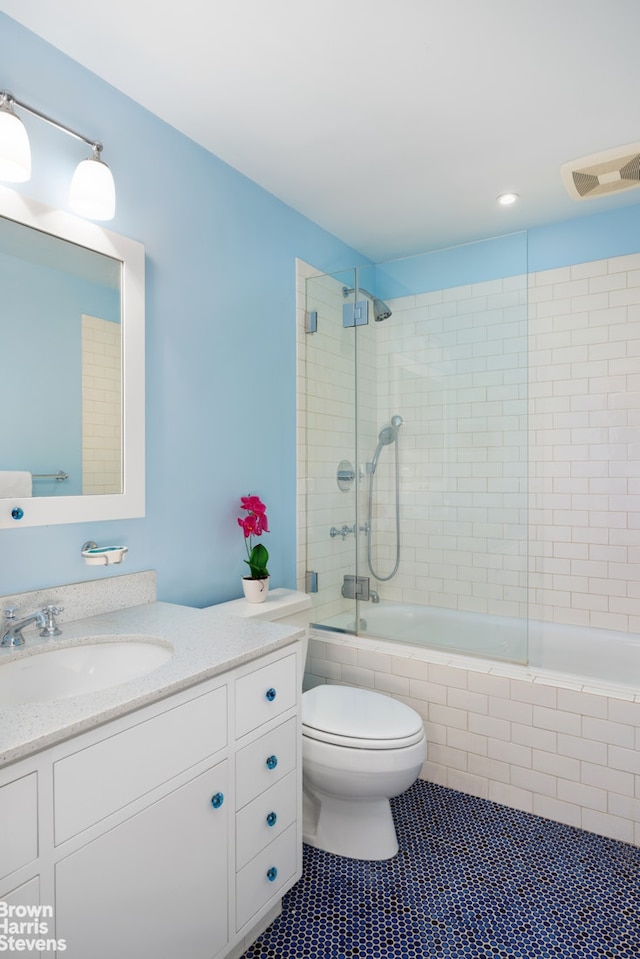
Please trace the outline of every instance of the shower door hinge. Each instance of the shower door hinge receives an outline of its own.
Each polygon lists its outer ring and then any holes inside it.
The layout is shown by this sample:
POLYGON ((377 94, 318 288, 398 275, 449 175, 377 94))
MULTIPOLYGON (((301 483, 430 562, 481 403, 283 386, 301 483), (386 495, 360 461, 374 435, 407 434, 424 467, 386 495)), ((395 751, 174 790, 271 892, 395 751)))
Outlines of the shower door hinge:
POLYGON ((306 311, 305 314, 305 320, 304 327, 305 333, 313 333, 317 332, 317 311, 306 311))
POLYGON ((318 593, 318 573, 315 571, 306 571, 305 576, 305 593, 318 593))
POLYGON ((368 324, 368 300, 359 300, 355 302, 343 304, 343 328, 348 328, 368 324))
POLYGON ((353 599, 357 599, 369 601, 370 597, 370 582, 369 577, 362 576, 344 575, 341 593, 344 598, 353 599))

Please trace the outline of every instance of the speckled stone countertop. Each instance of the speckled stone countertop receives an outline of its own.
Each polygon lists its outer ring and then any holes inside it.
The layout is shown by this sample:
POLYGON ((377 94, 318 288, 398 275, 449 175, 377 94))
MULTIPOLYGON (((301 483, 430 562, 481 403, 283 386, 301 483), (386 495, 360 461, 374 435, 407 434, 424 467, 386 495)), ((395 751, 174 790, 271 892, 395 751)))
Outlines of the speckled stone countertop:
POLYGON ((0 666, 18 657, 37 655, 53 647, 79 645, 90 637, 92 642, 131 638, 168 643, 175 650, 170 659, 147 674, 111 688, 49 703, 0 705, 0 767, 245 663, 288 644, 304 635, 303 629, 270 622, 258 622, 230 616, 221 616, 218 608, 199 609, 158 602, 153 602, 63 624, 63 634, 55 639, 40 639, 33 626, 24 630, 26 645, 16 650, 0 650, 0 666))

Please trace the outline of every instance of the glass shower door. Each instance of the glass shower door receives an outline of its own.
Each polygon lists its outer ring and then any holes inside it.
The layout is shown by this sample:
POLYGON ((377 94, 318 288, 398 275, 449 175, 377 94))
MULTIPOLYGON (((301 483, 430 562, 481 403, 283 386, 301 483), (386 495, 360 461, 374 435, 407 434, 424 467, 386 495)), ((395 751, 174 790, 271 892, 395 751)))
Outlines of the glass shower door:
POLYGON ((396 640, 495 659, 526 663, 528 656, 528 427, 527 236, 521 233, 377 265, 373 289, 388 303, 392 316, 375 325, 376 350, 377 431, 368 447, 380 456, 373 478, 373 521, 369 534, 375 588, 382 602, 360 610, 369 632, 396 640), (385 579, 394 566, 397 527, 401 552, 397 572, 385 579), (393 459, 394 447, 399 453, 399 499, 393 459), (399 501, 399 523, 395 510, 399 501))
POLYGON ((300 382, 304 421, 301 440, 305 509, 302 532, 306 539, 306 569, 317 574, 313 621, 319 626, 496 659, 526 663, 528 655, 528 445, 527 234, 514 235, 332 275, 310 276, 306 284, 306 314, 315 316, 315 332, 304 334, 300 382))

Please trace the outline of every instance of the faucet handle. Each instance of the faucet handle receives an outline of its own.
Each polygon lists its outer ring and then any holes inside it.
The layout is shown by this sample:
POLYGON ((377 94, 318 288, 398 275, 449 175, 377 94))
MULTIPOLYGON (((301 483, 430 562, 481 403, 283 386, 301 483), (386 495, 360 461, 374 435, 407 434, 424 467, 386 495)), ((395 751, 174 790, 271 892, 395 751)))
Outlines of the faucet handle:
POLYGON ((55 617, 64 610, 64 606, 58 606, 54 604, 49 604, 42 609, 42 613, 44 617, 44 622, 39 634, 42 637, 60 636, 62 632, 55 622, 55 617))
POLYGON ((16 620, 16 613, 17 607, 15 606, 4 607, 5 620, 7 621, 16 620))

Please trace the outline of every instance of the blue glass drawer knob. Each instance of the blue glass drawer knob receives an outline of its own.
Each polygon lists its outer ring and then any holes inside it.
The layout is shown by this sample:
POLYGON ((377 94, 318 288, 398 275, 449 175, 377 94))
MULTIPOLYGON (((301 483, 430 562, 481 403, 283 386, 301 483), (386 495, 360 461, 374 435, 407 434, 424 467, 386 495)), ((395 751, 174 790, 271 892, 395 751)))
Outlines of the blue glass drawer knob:
POLYGON ((275 699, 277 694, 275 688, 271 687, 266 692, 266 697, 269 702, 273 702, 275 699))
POLYGON ((224 796, 222 792, 217 792, 219 793, 214 794, 211 799, 211 803, 214 809, 220 808, 224 801, 224 796))
POLYGON ((269 770, 275 769, 278 763, 278 759, 276 755, 272 755, 266 758, 266 765, 269 770))
MULTIPOLYGON (((24 515, 24 510, 20 507, 14 507, 11 512, 11 515, 14 520, 21 520, 24 515)), ((275 691, 274 694, 275 696, 275 691)))
POLYGON ((277 820, 277 814, 273 811, 266 816, 266 821, 268 826, 272 827, 276 824, 277 820))
POLYGON ((270 867, 266 874, 269 881, 272 882, 277 878, 277 868, 275 867, 270 867))

